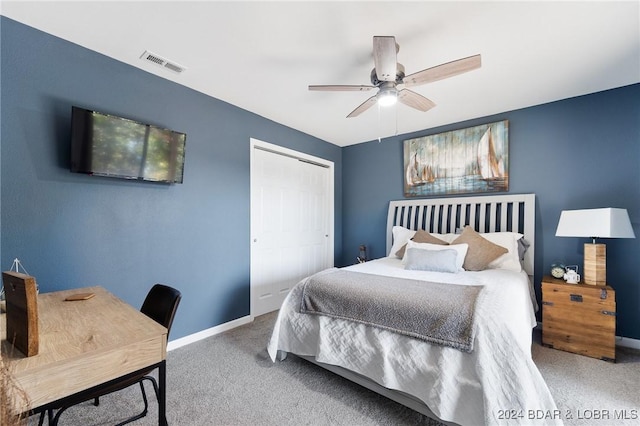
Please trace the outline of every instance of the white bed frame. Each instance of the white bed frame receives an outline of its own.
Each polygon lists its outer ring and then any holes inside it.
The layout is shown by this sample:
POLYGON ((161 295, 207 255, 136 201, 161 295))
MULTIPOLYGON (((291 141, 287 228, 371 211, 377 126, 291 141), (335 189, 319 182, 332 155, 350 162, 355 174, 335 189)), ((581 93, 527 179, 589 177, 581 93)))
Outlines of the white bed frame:
MULTIPOLYGON (((528 275, 533 276, 534 267, 535 237, 535 194, 515 194, 511 195, 503 195, 426 199, 418 199, 391 201, 389 205, 386 234, 387 254, 392 246, 392 226, 402 226, 414 230, 423 229, 429 232, 444 233, 454 233, 456 229, 471 224, 477 232, 492 232, 505 231, 522 233, 530 246, 525 254, 524 269, 528 275)), ((364 376, 341 367, 318 362, 312 357, 296 355, 390 399, 447 425, 456 425, 453 423, 443 422, 421 401, 411 395, 384 387, 364 376)))
POLYGON ((534 270, 535 236, 535 194, 502 195, 429 199, 390 201, 387 220, 386 249, 388 254, 392 246, 392 226, 401 226, 414 230, 423 229, 428 232, 443 233, 455 233, 456 229, 469 225, 479 232, 492 232, 505 231, 521 233, 530 245, 525 254, 523 266, 528 275, 533 276, 534 270))

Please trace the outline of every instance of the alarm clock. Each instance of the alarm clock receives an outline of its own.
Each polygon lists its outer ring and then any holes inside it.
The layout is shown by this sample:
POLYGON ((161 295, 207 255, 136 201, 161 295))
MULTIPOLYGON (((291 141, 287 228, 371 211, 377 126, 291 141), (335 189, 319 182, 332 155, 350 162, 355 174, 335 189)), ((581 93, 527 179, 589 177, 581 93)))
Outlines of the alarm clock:
POLYGON ((564 265, 560 263, 555 263, 551 265, 551 267, 550 272, 553 277, 559 279, 563 279, 565 272, 566 274, 566 269, 564 265))

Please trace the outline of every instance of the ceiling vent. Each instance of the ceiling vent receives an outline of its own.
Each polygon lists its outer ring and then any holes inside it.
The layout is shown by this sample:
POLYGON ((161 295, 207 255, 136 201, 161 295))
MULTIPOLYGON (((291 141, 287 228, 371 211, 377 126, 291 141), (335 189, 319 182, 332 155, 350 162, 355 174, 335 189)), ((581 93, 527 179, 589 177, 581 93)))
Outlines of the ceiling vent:
POLYGON ((154 53, 147 51, 145 51, 140 58, 176 73, 179 74, 186 70, 186 68, 174 62, 172 62, 154 53))

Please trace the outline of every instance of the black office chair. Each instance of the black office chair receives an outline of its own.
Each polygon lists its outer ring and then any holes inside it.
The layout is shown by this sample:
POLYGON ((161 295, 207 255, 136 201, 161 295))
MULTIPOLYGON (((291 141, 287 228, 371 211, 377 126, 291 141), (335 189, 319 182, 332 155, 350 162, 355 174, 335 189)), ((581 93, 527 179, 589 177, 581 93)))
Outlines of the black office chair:
MULTIPOLYGON (((141 307, 141 312, 157 322, 167 328, 167 341, 177 308, 181 299, 181 295, 180 291, 168 286, 161 284, 155 284, 148 293, 141 307)), ((146 416, 148 409, 148 403, 144 385, 145 380, 149 381, 153 386, 156 396, 156 398, 159 402, 159 392, 157 383, 154 377, 148 375, 154 369, 150 369, 141 372, 133 377, 129 377, 110 386, 102 389, 94 395, 88 395, 81 401, 75 401, 59 408, 54 417, 52 409, 47 410, 49 424, 57 425, 58 420, 61 414, 67 409, 76 404, 89 400, 94 399, 94 405, 99 405, 99 397, 127 388, 135 383, 139 383, 142 393, 144 404, 144 409, 141 413, 126 420, 116 426, 121 426, 146 416)), ((42 411, 39 422, 39 426, 43 424, 45 412, 42 411)))

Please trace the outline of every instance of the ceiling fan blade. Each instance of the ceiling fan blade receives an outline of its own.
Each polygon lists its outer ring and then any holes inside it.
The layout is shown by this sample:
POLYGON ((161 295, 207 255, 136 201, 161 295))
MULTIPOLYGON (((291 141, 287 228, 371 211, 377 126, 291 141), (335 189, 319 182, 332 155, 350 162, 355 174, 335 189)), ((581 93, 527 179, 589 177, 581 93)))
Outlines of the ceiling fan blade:
POLYGON ((481 67, 481 55, 480 54, 453 61, 420 71, 407 76, 403 79, 403 83, 408 87, 424 84, 440 80, 473 70, 481 67))
POLYGON ((376 88, 375 86, 361 85, 309 85, 308 88, 311 91, 367 91, 376 88))
POLYGON ((356 117, 357 116, 368 109, 375 104, 377 100, 376 96, 372 96, 350 113, 347 117, 348 118, 356 117))
POLYGON ((395 81, 396 77, 397 59, 396 60, 397 46, 394 36, 373 36, 373 54, 376 73, 378 80, 383 81, 395 81))
POLYGON ((417 93, 407 89, 403 89, 398 92, 398 100, 402 103, 408 106, 424 112, 425 112, 437 105, 427 98, 417 93))

